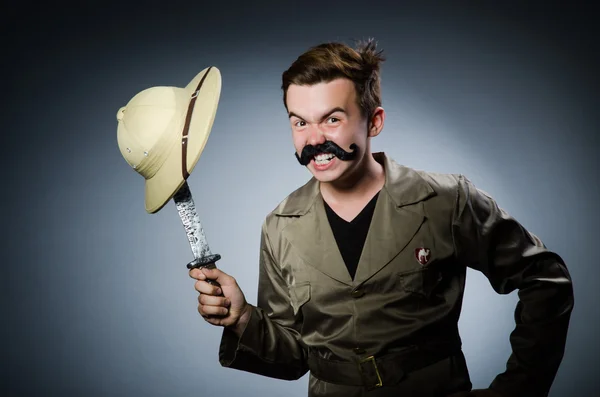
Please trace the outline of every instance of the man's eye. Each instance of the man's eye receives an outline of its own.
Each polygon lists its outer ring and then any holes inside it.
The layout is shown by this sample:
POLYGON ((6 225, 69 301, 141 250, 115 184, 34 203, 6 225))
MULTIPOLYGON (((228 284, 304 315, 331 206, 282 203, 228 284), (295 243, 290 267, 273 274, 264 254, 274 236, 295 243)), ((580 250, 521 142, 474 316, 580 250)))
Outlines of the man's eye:
POLYGON ((340 120, 335 117, 331 117, 327 120, 331 123, 334 123, 340 120))
POLYGON ((305 125, 305 122, 303 121, 298 121, 293 124, 297 127, 301 127, 305 125))

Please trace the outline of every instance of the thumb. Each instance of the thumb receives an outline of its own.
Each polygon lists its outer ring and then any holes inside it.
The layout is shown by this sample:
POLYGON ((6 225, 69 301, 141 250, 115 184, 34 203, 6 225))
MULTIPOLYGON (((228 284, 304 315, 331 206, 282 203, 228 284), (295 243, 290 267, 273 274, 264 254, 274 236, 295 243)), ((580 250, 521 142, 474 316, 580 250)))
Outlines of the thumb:
POLYGON ((202 273, 209 279, 217 281, 221 285, 231 285, 233 278, 228 275, 219 269, 217 268, 201 268, 202 273))

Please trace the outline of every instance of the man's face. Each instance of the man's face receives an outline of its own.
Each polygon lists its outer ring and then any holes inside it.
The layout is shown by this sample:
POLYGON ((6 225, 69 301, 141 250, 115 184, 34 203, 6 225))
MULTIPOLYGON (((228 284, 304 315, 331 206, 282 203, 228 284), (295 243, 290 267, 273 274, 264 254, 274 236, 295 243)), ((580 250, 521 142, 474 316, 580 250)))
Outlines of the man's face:
POLYGON ((332 182, 349 176, 363 161, 365 154, 368 150, 368 133, 367 119, 362 116, 358 104, 354 85, 351 80, 340 78, 327 83, 320 83, 309 86, 290 85, 287 92, 287 107, 292 130, 293 144, 299 157, 306 145, 316 146, 330 140, 346 152, 352 152, 351 145, 355 143, 358 147, 357 155, 351 160, 343 161, 331 154, 318 155, 311 159, 307 167, 319 182, 332 182))

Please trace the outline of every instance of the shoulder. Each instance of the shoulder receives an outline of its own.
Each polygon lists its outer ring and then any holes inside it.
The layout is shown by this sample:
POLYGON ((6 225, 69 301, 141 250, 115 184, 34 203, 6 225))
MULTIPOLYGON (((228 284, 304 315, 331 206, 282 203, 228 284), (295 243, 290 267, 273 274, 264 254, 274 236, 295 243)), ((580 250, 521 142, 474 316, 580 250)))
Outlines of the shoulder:
POLYGON ((463 174, 435 172, 420 170, 415 170, 431 188, 434 193, 431 197, 424 201, 423 207, 426 214, 430 219, 445 219, 444 223, 453 219, 459 201, 461 185, 464 178, 463 174))
POLYGON ((435 202, 452 200, 456 197, 462 176, 460 174, 436 172, 414 168, 398 163, 390 157, 381 155, 382 161, 385 165, 386 175, 386 188, 394 200, 399 206, 421 202, 435 202))
POLYGON ((404 172, 407 178, 414 180, 410 183, 411 189, 398 189, 392 190, 399 195, 404 195, 406 190, 412 190, 416 189, 429 192, 425 195, 421 195, 422 201, 428 204, 436 203, 437 204, 447 203, 451 205, 455 202, 459 195, 460 191, 464 189, 464 183, 469 180, 463 174, 438 172, 423 170, 405 166, 400 166, 408 171, 404 172))
POLYGON ((455 218, 459 216, 467 203, 477 192, 470 180, 462 173, 439 172, 414 168, 397 164, 392 161, 390 167, 392 178, 390 182, 394 186, 390 191, 398 203, 406 202, 418 205, 420 209, 429 220, 436 223, 441 221, 440 225, 446 225, 453 222, 455 218), (415 195, 415 191, 428 192, 415 195), (406 197, 412 197, 408 201, 406 197))
POLYGON ((309 181, 289 194, 282 200, 277 205, 265 218, 263 225, 263 233, 271 235, 277 235, 285 226, 299 217, 306 214, 314 204, 315 200, 319 194, 318 181, 312 177, 309 181))
POLYGON ((415 170, 431 187, 435 192, 437 196, 455 195, 460 187, 462 179, 465 179, 464 175, 460 174, 435 172, 420 170, 415 170))
POLYGON ((449 214, 454 219, 460 219, 465 211, 469 208, 481 214, 494 212, 494 209, 500 210, 496 201, 490 194, 476 186, 465 174, 459 173, 441 173, 418 171, 429 184, 436 193, 426 205, 427 212, 439 214, 442 210, 445 214, 449 214))

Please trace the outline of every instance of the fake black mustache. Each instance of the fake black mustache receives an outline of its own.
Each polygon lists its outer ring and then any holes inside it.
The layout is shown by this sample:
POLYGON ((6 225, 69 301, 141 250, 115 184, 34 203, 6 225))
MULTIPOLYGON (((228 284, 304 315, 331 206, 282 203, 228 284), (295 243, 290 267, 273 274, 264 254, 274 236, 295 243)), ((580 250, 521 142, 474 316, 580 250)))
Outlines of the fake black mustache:
POLYGON ((356 156, 358 147, 354 143, 350 145, 351 152, 347 152, 332 141, 327 141, 324 143, 316 146, 308 145, 305 146, 300 157, 296 152, 295 154, 296 158, 302 166, 308 165, 313 158, 317 155, 321 153, 330 153, 334 155, 339 159, 345 161, 353 160, 356 156))

